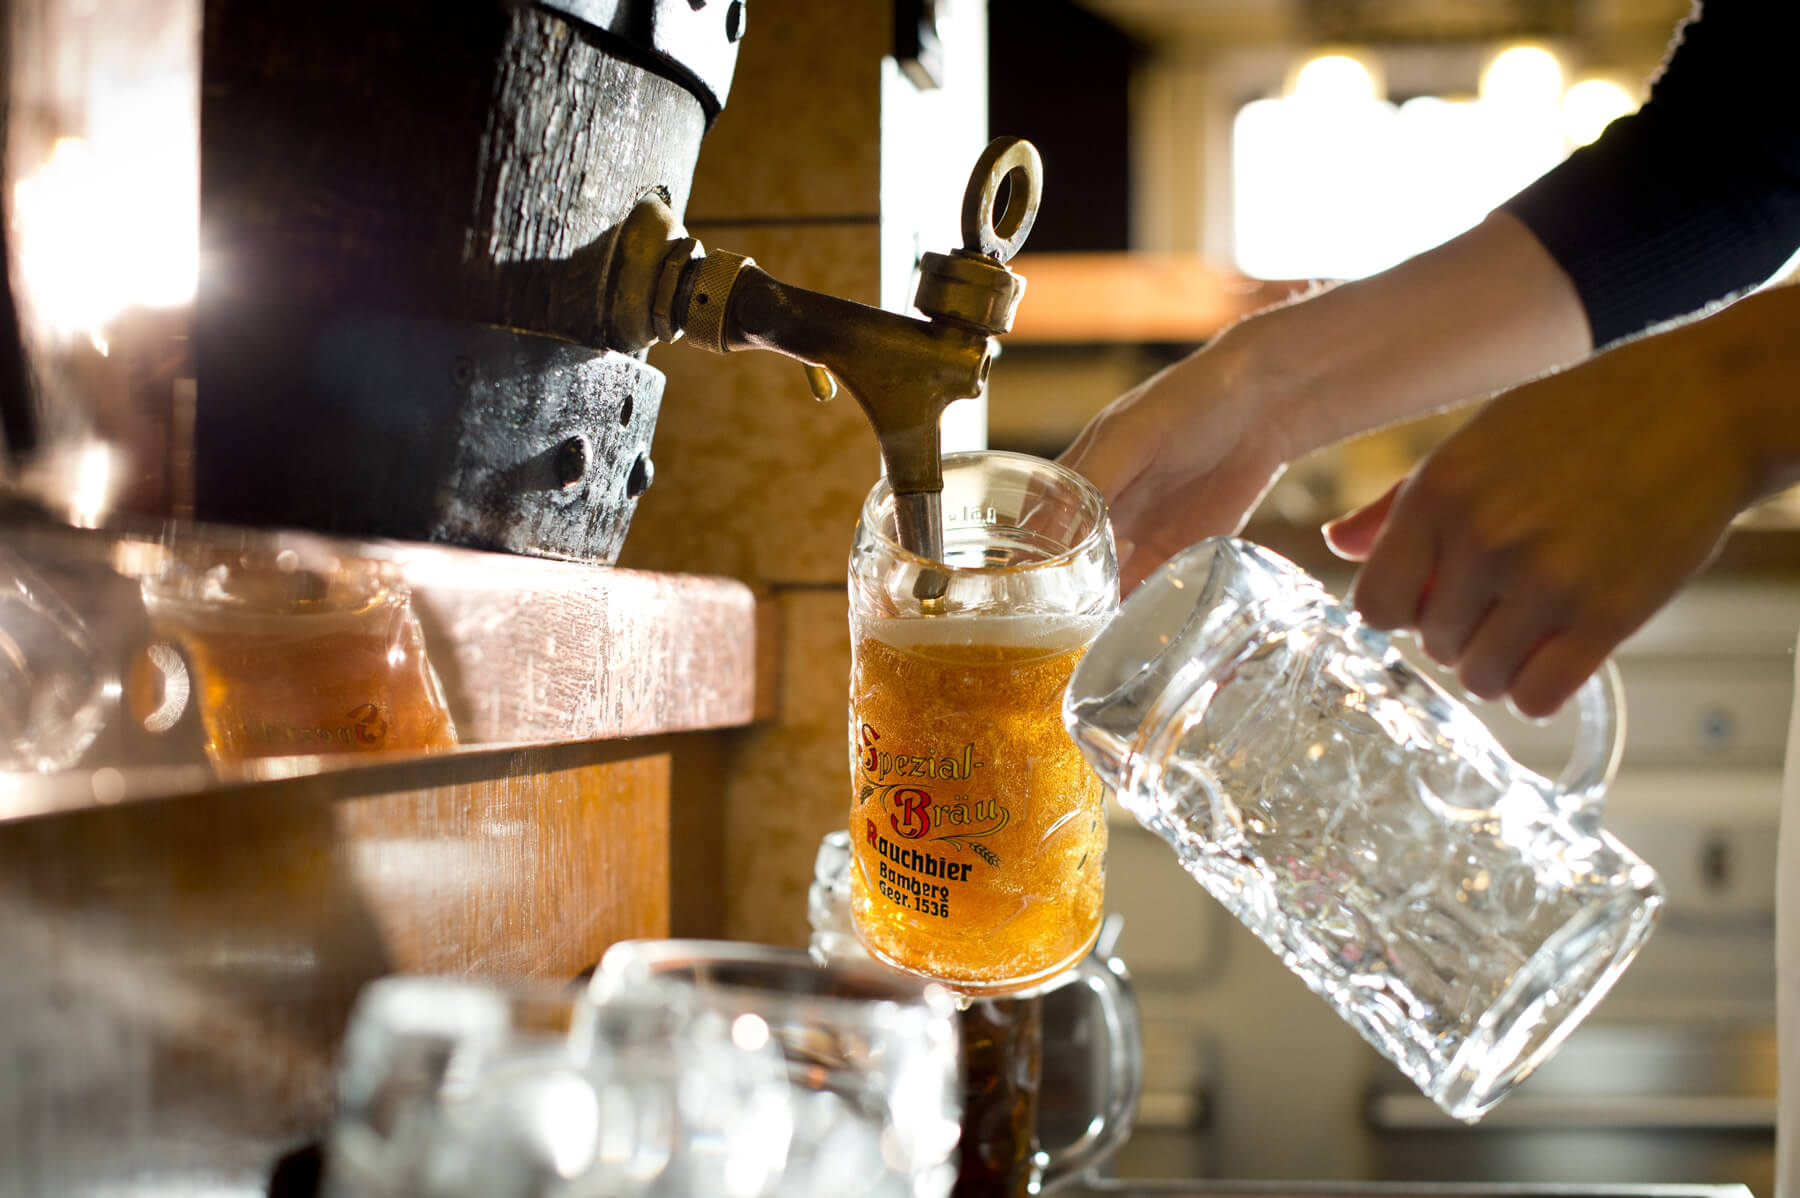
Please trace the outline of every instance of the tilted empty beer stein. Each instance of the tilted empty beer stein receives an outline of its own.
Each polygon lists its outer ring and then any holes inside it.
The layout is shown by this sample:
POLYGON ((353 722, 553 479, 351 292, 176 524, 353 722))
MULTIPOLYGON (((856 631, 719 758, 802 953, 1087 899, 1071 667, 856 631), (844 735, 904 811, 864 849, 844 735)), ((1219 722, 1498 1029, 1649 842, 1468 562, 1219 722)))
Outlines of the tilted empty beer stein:
POLYGON ((874 487, 863 508, 850 561, 851 908, 857 934, 872 954, 887 965, 943 982, 964 995, 998 994, 1034 985, 1073 965, 1088 951, 1100 925, 1106 831, 1101 786, 1058 718, 1063 690, 1075 662, 1117 606, 1116 560, 1102 497, 1086 480, 1059 465, 1015 453, 950 454, 943 459, 942 560, 922 558, 901 547, 894 497, 885 480, 874 487))
POLYGON ((1444 1111, 1463 1120, 1476 1120, 1537 1066, 1599 1002, 1648 937, 1665 899, 1653 869, 1598 826, 1601 800, 1623 743, 1616 673, 1608 665, 1576 697, 1581 723, 1571 765, 1555 783, 1517 764, 1475 714, 1404 660, 1393 646, 1294 564, 1241 539, 1215 538, 1190 547, 1146 581, 1077 666, 1066 697, 1065 719, 1081 749, 1140 822, 1169 842, 1189 872, 1444 1111))

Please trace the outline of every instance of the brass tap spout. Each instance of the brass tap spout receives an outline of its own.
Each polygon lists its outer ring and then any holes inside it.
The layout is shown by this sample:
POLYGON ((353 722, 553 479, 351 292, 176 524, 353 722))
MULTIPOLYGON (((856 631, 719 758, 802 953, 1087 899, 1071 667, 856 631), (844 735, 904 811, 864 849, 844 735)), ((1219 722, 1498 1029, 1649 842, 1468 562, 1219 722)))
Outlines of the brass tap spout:
POLYGON ((940 419, 949 402, 982 394, 992 361, 993 335, 1009 331, 1025 281, 1004 265, 1021 246, 1034 219, 1041 190, 1041 164, 1035 148, 1021 139, 1003 138, 991 143, 977 163, 962 205, 963 247, 948 254, 927 253, 922 258, 915 304, 927 319, 906 316, 783 283, 742 255, 706 250, 688 236, 656 196, 642 201, 616 233, 602 291, 605 335, 611 346, 632 353, 658 341, 682 339, 716 353, 763 348, 805 363, 817 394, 823 370, 853 395, 872 425, 897 504, 899 543, 927 560, 942 560, 940 419), (996 202, 1003 184, 1011 189, 1003 213, 996 202))
MULTIPOLYGON (((736 272, 723 329, 723 350, 765 349, 826 369, 859 404, 874 429, 890 484, 899 499, 901 544, 934 561, 942 557, 941 529, 918 498, 942 491, 938 422, 950 401, 981 395, 991 363, 991 341, 986 333, 946 321, 919 320, 786 284, 751 264, 736 272)), ((688 311, 711 298, 697 291, 688 311)))

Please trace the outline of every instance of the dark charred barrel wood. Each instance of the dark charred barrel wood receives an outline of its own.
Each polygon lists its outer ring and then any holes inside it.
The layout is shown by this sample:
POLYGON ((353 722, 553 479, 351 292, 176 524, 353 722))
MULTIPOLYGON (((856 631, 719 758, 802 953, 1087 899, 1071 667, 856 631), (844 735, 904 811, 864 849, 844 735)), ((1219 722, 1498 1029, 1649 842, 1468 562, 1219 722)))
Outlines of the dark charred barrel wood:
POLYGON ((263 0, 207 0, 202 113, 202 210, 209 302, 391 313, 497 323, 536 332, 560 333, 551 310, 554 270, 614 224, 650 189, 662 189, 682 213, 705 124, 700 102, 681 85, 629 60, 630 48, 563 16, 499 2, 439 4, 410 0, 272 5, 263 0))
POLYGON ((698 101, 680 86, 617 57, 558 17, 533 12, 520 15, 501 65, 483 161, 482 188, 465 257, 468 272, 464 287, 493 296, 499 306, 495 319, 519 327, 534 328, 591 341, 597 322, 598 255, 581 252, 622 219, 636 202, 653 189, 667 197, 678 217, 684 209, 706 120, 698 101), (540 270, 542 262, 568 263, 564 269, 540 270))
POLYGON ((662 374, 632 357, 488 325, 363 316, 316 324, 304 340, 290 340, 285 329, 245 331, 238 354, 205 380, 232 393, 277 395, 280 403, 201 410, 196 424, 197 506, 203 518, 253 527, 290 527, 605 563, 616 562, 640 494, 632 478, 648 460, 664 382, 662 374), (579 478, 561 468, 571 442, 584 447, 579 478))
POLYGON ((208 0, 205 11, 201 124, 203 280, 197 312, 194 513, 202 519, 235 524, 308 528, 336 535, 401 537, 593 561, 614 561, 630 517, 629 473, 648 452, 648 439, 617 462, 603 456, 578 487, 540 486, 530 463, 553 462, 558 447, 575 438, 611 447, 628 404, 645 413, 633 425, 647 439, 661 378, 642 364, 582 347, 596 345, 599 240, 645 193, 657 189, 681 212, 706 123, 701 101, 623 42, 562 15, 500 0, 327 0, 296 7, 257 0, 208 0), (495 357, 469 362, 479 387, 458 385, 441 362, 408 373, 411 342, 346 358, 341 331, 395 319, 437 326, 433 339, 495 357), (533 334, 562 343, 564 353, 515 352, 533 334), (580 375, 579 403, 565 383, 580 375))

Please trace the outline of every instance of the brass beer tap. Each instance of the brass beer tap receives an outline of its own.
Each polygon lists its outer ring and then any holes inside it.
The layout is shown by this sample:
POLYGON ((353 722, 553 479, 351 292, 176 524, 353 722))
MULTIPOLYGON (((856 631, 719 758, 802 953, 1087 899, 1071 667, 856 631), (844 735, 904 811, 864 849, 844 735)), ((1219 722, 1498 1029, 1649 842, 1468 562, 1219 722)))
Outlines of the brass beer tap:
POLYGON ((961 210, 962 247, 948 254, 924 253, 914 300, 923 320, 783 283, 745 256, 705 248, 686 232, 659 196, 642 199, 613 234, 600 285, 601 331, 608 346, 628 353, 681 339, 717 354, 763 348, 801 361, 815 396, 829 399, 834 379, 855 398, 873 427, 897 505, 899 542, 911 552, 934 561, 943 559, 939 419, 950 402, 982 394, 994 354, 993 336, 1010 331, 1026 280, 1006 266, 1031 231, 1041 195, 1042 166, 1035 147, 1020 138, 999 138, 988 145, 974 167, 961 210), (1010 191, 1003 209, 998 200, 1003 185, 1010 191))

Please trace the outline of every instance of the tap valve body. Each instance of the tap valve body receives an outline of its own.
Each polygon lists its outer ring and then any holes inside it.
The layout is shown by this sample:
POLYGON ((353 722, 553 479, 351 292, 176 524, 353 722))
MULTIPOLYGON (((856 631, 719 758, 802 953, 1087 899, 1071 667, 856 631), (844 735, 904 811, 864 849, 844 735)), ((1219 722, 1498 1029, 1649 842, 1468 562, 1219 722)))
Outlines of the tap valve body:
POLYGON ((873 427, 897 504, 901 544, 923 557, 938 561, 943 554, 939 497, 942 489, 939 419, 950 402, 982 394, 992 361, 992 337, 1010 331, 1026 280, 1005 266, 1029 234, 1041 194, 1042 163, 1033 145, 1018 138, 998 138, 978 158, 964 197, 961 219, 964 245, 948 254, 924 253, 914 303, 928 319, 922 320, 781 283, 746 256, 707 250, 684 230, 660 196, 646 196, 612 234, 601 285, 601 325, 608 347, 635 354, 658 342, 682 339, 717 354, 755 347, 778 352, 805 364, 813 394, 828 398, 833 377, 857 400, 873 427))

